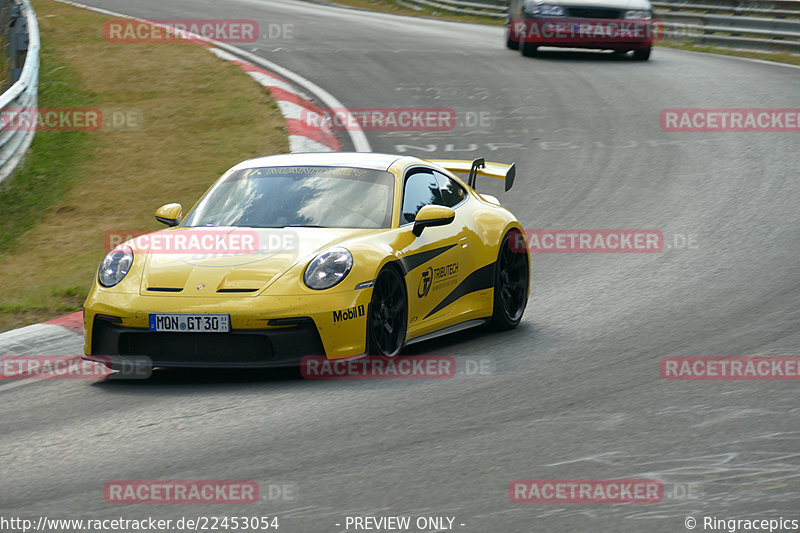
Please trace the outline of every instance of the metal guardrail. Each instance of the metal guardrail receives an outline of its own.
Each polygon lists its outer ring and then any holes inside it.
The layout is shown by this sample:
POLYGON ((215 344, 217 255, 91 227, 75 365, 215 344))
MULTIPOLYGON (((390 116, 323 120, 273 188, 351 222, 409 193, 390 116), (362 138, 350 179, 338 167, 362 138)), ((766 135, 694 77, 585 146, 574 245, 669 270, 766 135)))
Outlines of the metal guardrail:
POLYGON ((741 1, 699 0, 695 3, 681 0, 653 1, 657 18, 664 23, 664 36, 666 40, 723 47, 767 51, 783 51, 793 53, 800 53, 800 1, 741 1))
MULTIPOLYGON (((665 40, 723 47, 800 53, 800 0, 695 0, 658 0, 653 2, 656 17, 663 25, 663 36, 665 40)), ((507 0, 397 0, 399 4, 418 10, 426 7, 453 13, 481 15, 499 19, 507 18, 507 0)))
POLYGON ((496 18, 507 18, 508 2, 505 0, 397 0, 398 4, 403 5, 412 9, 420 10, 424 7, 430 7, 447 11, 453 13, 457 13, 486 16, 496 18))
MULTIPOLYGON (((37 108, 38 94, 40 39, 38 24, 34 10, 29 0, 0 0, 0 19, 3 35, 7 37, 8 49, 8 61, 12 84, 0 97, 0 115, 15 110, 29 110, 37 108)), ((35 127, 25 128, 7 128, 0 126, 0 182, 14 171, 29 148, 35 134, 35 127)))

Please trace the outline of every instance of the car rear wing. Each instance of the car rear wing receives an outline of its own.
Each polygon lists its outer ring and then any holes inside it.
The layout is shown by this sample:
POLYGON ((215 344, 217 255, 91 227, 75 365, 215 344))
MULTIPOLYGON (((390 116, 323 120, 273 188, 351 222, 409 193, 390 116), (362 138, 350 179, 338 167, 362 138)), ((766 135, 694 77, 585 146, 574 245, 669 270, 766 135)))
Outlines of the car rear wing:
POLYGON ((486 163, 484 158, 480 158, 473 161, 465 160, 429 160, 429 162, 440 166, 453 173, 469 173, 468 183, 470 187, 475 188, 476 177, 479 175, 505 180, 505 191, 509 191, 514 183, 516 171, 515 163, 510 164, 496 163, 492 162, 486 163))

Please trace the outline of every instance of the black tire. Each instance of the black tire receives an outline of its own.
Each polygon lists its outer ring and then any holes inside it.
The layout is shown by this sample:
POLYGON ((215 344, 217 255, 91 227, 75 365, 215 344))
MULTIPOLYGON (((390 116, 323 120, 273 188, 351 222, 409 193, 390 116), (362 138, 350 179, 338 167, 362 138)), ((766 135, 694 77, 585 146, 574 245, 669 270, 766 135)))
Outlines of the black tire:
POLYGON ((528 251, 524 244, 520 246, 524 241, 519 230, 511 230, 505 236, 499 249, 495 272, 493 314, 489 324, 493 329, 504 331, 516 328, 521 320, 528 300, 530 263, 528 251))
POLYGON ((407 309, 407 299, 404 280, 394 267, 386 267, 378 275, 373 291, 369 314, 368 327, 368 345, 370 355, 379 355, 387 357, 394 357, 398 355, 404 346, 407 329, 408 316, 407 309))
POLYGON ((633 51, 633 59, 639 61, 645 61, 649 60, 651 52, 651 48, 647 48, 645 49, 639 49, 633 51))
POLYGON ((514 50, 519 50, 520 46, 520 41, 516 41, 512 39, 512 35, 511 22, 506 25, 506 44, 507 48, 514 50))
POLYGON ((519 49, 522 55, 526 57, 536 57, 538 54, 538 46, 527 42, 524 39, 519 42, 519 49))

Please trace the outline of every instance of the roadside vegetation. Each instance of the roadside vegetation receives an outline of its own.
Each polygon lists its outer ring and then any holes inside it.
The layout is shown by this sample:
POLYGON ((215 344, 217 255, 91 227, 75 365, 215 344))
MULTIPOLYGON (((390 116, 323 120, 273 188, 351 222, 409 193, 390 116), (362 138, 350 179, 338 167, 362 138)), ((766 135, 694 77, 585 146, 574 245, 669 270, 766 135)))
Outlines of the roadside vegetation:
MULTIPOLYGON (((10 86, 11 76, 10 69, 11 67, 11 63, 9 51, 9 27, 0 27, 0 91, 1 91, 10 86)), ((3 18, 2 13, 3 9, 0 9, 0 19, 3 18)), ((5 10, 9 10, 11 6, 6 6, 5 10)))
POLYGON ((0 331, 46 320, 80 310, 105 251, 104 236, 108 231, 148 231, 162 228, 153 218, 155 209, 166 202, 181 202, 186 210, 223 171, 245 158, 289 151, 285 122, 271 97, 240 69, 192 43, 112 44, 104 40, 103 25, 108 17, 48 0, 34 0, 42 36, 40 108, 95 108, 103 111, 104 125, 100 131, 39 131, 22 168, 0 185, 0 331), (115 129, 107 123, 113 115, 120 122, 115 129))
POLYGON ((10 78, 11 80, 9 65, 9 58, 7 53, 8 47, 7 31, 0 30, 0 90, 10 85, 10 78))

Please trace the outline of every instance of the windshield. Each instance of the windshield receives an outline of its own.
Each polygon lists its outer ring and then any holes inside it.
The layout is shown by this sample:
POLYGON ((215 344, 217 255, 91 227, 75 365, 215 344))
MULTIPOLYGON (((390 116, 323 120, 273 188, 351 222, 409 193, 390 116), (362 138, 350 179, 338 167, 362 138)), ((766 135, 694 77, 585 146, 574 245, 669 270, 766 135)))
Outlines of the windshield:
POLYGON ((394 192, 394 177, 390 172, 346 167, 267 167, 235 171, 223 177, 207 194, 186 218, 183 226, 231 226, 265 228, 276 228, 296 226, 378 229, 390 227, 394 192))

